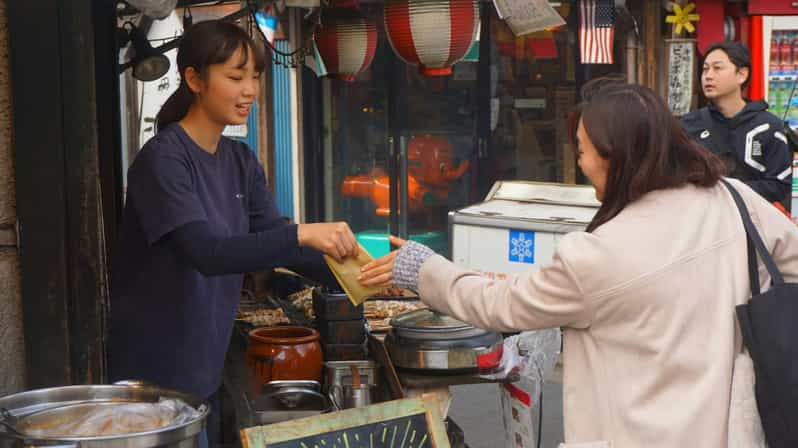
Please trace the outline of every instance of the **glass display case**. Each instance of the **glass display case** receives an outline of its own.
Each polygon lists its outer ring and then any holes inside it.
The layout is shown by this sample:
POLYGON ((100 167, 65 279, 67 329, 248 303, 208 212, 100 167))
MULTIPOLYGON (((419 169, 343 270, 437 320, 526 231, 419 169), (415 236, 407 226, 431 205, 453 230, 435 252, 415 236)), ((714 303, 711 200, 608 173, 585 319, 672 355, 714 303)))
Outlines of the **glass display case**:
MULTIPOLYGON (((423 242, 444 255, 448 254, 447 216, 450 211, 482 200, 496 180, 506 179, 574 183, 582 181, 577 169, 575 150, 569 134, 568 118, 577 101, 578 88, 584 79, 622 71, 622 57, 615 58, 619 63, 585 67, 579 64, 576 26, 567 26, 519 37, 514 36, 489 3, 481 4, 480 35, 464 60, 454 65, 452 75, 435 77, 423 76, 416 67, 397 58, 384 34, 381 4, 360 4, 361 12, 374 18, 378 25, 379 39, 375 57, 369 68, 350 81, 326 78, 320 84, 322 169, 317 173, 325 179, 318 187, 324 205, 318 219, 348 221, 362 244, 375 257, 389 252, 388 233, 423 242)), ((576 23, 574 7, 565 1, 558 8, 569 24, 576 23)))

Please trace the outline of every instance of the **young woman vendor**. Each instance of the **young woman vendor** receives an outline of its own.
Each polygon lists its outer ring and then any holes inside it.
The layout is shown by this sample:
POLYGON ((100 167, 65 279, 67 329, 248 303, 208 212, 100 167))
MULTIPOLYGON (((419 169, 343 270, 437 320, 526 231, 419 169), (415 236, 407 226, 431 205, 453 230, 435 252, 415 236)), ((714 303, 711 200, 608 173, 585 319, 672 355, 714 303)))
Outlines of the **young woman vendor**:
POLYGON ((221 383, 221 373, 231 333, 244 272, 286 266, 325 283, 335 282, 322 259, 321 252, 340 260, 357 254, 357 242, 346 222, 285 225, 268 191, 263 171, 252 151, 244 144, 221 136, 225 126, 243 124, 259 94, 260 78, 266 59, 246 32, 235 24, 217 21, 195 23, 184 35, 178 51, 177 61, 182 80, 180 86, 164 105, 157 116, 158 133, 144 145, 128 172, 128 187, 119 250, 112 271, 110 314, 109 368, 111 380, 136 379, 212 399, 221 383))

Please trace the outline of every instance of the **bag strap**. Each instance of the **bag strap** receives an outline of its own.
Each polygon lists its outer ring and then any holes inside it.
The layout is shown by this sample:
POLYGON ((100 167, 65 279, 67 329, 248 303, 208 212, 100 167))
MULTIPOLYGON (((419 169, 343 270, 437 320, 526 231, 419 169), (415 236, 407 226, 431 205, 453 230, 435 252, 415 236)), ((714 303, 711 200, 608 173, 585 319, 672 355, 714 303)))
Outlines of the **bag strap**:
POLYGON ((710 132, 710 138, 712 141, 716 154, 733 153, 734 148, 729 131, 725 126, 721 126, 717 121, 712 118, 708 107, 705 107, 699 110, 705 125, 710 132))
POLYGON ((747 207, 739 193, 727 180, 721 179, 723 183, 730 192, 739 211, 745 228, 748 242, 748 253, 749 275, 751 282, 752 295, 758 295, 760 292, 758 270, 756 259, 756 253, 758 253, 771 276, 773 285, 780 285, 784 283, 783 277, 764 243, 751 218, 747 207))
MULTIPOLYGON (((752 297, 760 294, 757 258, 756 260, 756 251, 760 255, 770 274, 774 285, 780 285, 784 283, 781 273, 776 266, 759 233, 752 222, 748 209, 738 191, 725 179, 721 180, 732 196, 739 211, 746 231, 748 251, 749 274, 751 281, 752 297)), ((750 307, 738 304, 735 308, 741 331, 743 336, 744 346, 748 348, 748 352, 753 361, 756 382, 773 385, 771 375, 760 356, 759 344, 753 332, 753 324, 751 320, 750 307)), ((777 400, 777 406, 783 418, 790 415, 784 407, 782 400, 777 400)), ((795 438, 797 427, 788 427, 788 432, 792 433, 790 437, 795 438)))

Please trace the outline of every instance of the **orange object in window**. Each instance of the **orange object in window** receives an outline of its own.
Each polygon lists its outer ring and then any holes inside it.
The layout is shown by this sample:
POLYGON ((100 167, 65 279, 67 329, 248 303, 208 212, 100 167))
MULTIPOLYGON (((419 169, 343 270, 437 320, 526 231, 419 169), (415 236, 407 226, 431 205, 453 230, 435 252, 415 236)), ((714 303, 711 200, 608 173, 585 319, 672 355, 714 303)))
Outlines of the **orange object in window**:
MULTIPOLYGON (((408 145, 408 204, 410 209, 419 209, 447 199, 450 182, 463 176, 470 166, 468 161, 461 162, 457 167, 453 167, 454 150, 447 138, 425 135, 412 138, 408 145)), ((390 216, 390 183, 388 175, 382 169, 375 169, 367 175, 345 177, 342 186, 342 192, 344 196, 368 198, 377 206, 375 213, 379 216, 390 216)))
MULTIPOLYGON (((390 184, 389 177, 381 170, 377 169, 368 175, 358 176, 349 176, 344 179, 342 186, 342 194, 345 196, 367 198, 377 206, 375 213, 379 216, 390 216, 390 184)), ((424 203, 430 203, 434 195, 431 191, 418 183, 413 176, 408 176, 408 204, 411 209, 417 209, 423 206, 424 203)))
POLYGON ((460 163, 457 167, 453 167, 454 161, 454 148, 446 138, 437 136, 424 135, 414 137, 409 141, 407 153, 409 174, 422 184, 427 185, 431 188, 442 188, 448 191, 448 184, 452 181, 462 177, 468 169, 470 163, 466 160, 460 163))

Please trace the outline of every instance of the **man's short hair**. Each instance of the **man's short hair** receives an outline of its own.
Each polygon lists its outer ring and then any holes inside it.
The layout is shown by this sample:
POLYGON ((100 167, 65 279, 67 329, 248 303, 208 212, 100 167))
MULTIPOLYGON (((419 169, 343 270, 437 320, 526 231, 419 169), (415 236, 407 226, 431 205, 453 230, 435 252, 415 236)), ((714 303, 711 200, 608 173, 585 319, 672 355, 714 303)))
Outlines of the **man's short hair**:
POLYGON ((702 65, 706 58, 712 51, 721 50, 726 53, 729 59, 735 66, 738 71, 743 68, 748 68, 748 76, 741 86, 741 89, 745 89, 750 82, 752 68, 750 52, 746 46, 738 42, 725 41, 712 44, 706 51, 703 58, 702 65))

